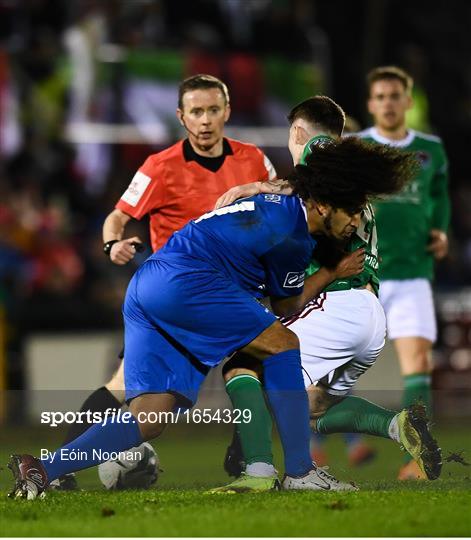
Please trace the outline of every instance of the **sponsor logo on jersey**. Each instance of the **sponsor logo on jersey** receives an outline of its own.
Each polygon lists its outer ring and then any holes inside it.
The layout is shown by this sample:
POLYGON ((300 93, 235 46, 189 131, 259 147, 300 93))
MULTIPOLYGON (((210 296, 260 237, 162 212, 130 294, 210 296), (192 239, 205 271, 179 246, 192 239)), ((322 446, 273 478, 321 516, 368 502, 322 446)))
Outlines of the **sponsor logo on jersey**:
POLYGON ((285 278, 283 286, 285 288, 298 288, 303 287, 304 283, 305 276, 304 271, 302 272, 288 272, 285 278))
POLYGON ((281 197, 280 195, 272 194, 267 194, 265 195, 264 196, 264 200, 267 202, 280 203, 281 201, 281 197))
POLYGON ((133 178, 127 189, 123 195, 122 194, 121 200, 133 207, 136 207, 151 181, 150 177, 139 171, 138 171, 133 178))
POLYGON ((378 270, 379 267, 378 258, 371 254, 367 254, 365 257, 365 265, 370 267, 375 270, 378 270))

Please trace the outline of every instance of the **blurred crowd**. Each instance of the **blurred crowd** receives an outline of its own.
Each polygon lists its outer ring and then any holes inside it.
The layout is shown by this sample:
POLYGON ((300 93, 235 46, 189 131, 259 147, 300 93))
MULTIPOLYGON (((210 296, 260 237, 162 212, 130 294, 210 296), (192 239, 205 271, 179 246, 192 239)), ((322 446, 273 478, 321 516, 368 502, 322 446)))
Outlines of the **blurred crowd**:
MULTIPOLYGON (((0 0, 0 280, 2 304, 8 322, 10 347, 30 330, 108 328, 119 324, 121 303, 127 281, 134 268, 113 267, 102 253, 101 228, 104 219, 146 156, 168 145, 181 135, 174 120, 177 84, 182 77, 199 72, 211 73, 226 81, 232 94, 233 125, 283 126, 285 113, 294 103, 313 93, 329 93, 365 126, 363 73, 375 63, 402 63, 417 78, 417 126, 443 134, 451 163, 453 222, 451 257, 439 268, 438 287, 453 288, 465 285, 471 268, 471 186, 466 170, 465 139, 470 136, 471 82, 463 50, 454 41, 441 43, 438 60, 447 62, 447 78, 432 74, 420 36, 431 36, 440 18, 440 1, 427 22, 408 8, 410 32, 419 42, 382 39, 375 55, 370 52, 381 30, 364 32, 350 55, 350 30, 357 20, 367 24, 372 15, 388 17, 370 2, 360 2, 363 9, 341 15, 345 3, 335 0, 329 4, 307 0, 194 0, 185 3, 163 0, 0 0), (134 125, 143 140, 139 143, 99 143, 86 128, 80 137, 71 135, 75 126, 92 122, 109 125, 134 125), (460 95, 451 103, 443 96, 448 84, 460 95)), ((286 150, 279 148, 264 148, 281 174, 289 168, 286 150)), ((135 224, 136 232, 146 238, 146 224, 135 224)), ((148 253, 135 260, 138 265, 148 253)))

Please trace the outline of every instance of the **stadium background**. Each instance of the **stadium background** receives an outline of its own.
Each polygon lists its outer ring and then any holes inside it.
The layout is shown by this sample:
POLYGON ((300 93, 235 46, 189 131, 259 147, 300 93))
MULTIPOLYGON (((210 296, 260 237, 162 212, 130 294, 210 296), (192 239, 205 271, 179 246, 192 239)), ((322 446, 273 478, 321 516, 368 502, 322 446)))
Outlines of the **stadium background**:
MULTIPOLYGON (((285 115, 291 106, 310 95, 322 92, 334 98, 364 128, 369 122, 365 107, 365 73, 378 64, 399 64, 411 73, 416 82, 410 126, 442 136, 450 159, 452 216, 450 256, 439 265, 435 287, 440 335, 435 351, 436 416, 471 415, 471 281, 471 188, 468 157, 471 134, 471 86, 467 21, 471 20, 471 5, 463 2, 414 0, 405 4, 386 0, 331 1, 295 0, 194 0, 185 3, 168 0, 0 0, 0 414, 0 422, 13 425, 37 423, 40 409, 75 409, 87 393, 105 381, 114 367, 121 344, 121 303, 129 276, 149 252, 125 268, 113 266, 102 253, 101 227, 105 218, 146 156, 167 146, 184 135, 175 119, 177 84, 184 77, 201 71, 221 77, 230 86, 232 114, 226 134, 261 145, 281 175, 290 168, 285 115)), ((389 350, 358 387, 367 394, 379 392, 384 405, 398 404, 400 383, 397 366, 389 350)), ((147 238, 147 223, 134 223, 128 230, 147 238)), ((223 393, 216 391, 215 404, 223 393)))

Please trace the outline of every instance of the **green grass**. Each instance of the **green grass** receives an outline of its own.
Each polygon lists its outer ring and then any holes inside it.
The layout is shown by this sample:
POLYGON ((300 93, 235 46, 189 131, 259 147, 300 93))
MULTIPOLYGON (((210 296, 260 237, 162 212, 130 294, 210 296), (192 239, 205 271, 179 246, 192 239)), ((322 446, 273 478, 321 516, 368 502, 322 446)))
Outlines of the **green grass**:
MULTIPOLYGON (((342 480, 354 480, 362 491, 347 494, 294 492, 229 495, 206 495, 205 489, 225 483, 227 479, 221 467, 228 436, 227 432, 217 428, 202 427, 198 429, 173 426, 155 445, 164 470, 154 490, 123 492, 107 492, 101 489, 94 470, 82 471, 78 477, 83 491, 75 493, 49 493, 45 500, 17 501, 3 497, 11 486, 11 472, 4 466, 11 452, 37 452, 41 446, 53 450, 61 435, 43 430, 2 430, 0 439, 0 492, 0 535, 5 536, 414 536, 471 536, 471 468, 454 462, 445 464, 441 478, 434 482, 399 482, 394 479, 402 456, 396 444, 386 440, 368 439, 379 450, 378 458, 371 464, 354 470, 347 466, 343 444, 339 437, 330 437, 327 448, 333 464, 331 471, 342 480)), ((436 431, 446 457, 451 452, 464 451, 469 462, 471 454, 470 434, 464 421, 461 426, 446 424, 436 431)))

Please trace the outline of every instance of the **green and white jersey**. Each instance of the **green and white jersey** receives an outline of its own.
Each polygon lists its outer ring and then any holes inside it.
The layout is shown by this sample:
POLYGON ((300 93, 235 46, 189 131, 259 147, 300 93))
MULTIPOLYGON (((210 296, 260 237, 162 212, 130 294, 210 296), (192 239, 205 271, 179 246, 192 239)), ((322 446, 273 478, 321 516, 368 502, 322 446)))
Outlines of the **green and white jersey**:
POLYGON ((381 265, 379 276, 381 280, 398 280, 418 278, 433 279, 433 256, 427 250, 430 230, 435 228, 446 232, 449 226, 450 214, 450 206, 448 194, 448 167, 446 154, 440 138, 411 130, 403 140, 393 141, 382 137, 373 126, 355 135, 369 142, 391 145, 415 153, 420 163, 420 171, 414 180, 400 193, 378 202, 374 205, 379 239, 378 248, 381 265))
MULTIPOLYGON (((379 267, 377 241, 377 234, 374 211, 369 204, 362 213, 360 225, 356 232, 349 241, 347 247, 348 252, 352 252, 364 246, 366 254, 364 271, 352 277, 339 279, 329 284, 324 290, 326 292, 344 290, 363 287, 370 282, 377 295, 379 290, 378 267, 379 267)), ((306 271, 306 275, 309 276, 317 272, 322 265, 313 257, 306 271)))

